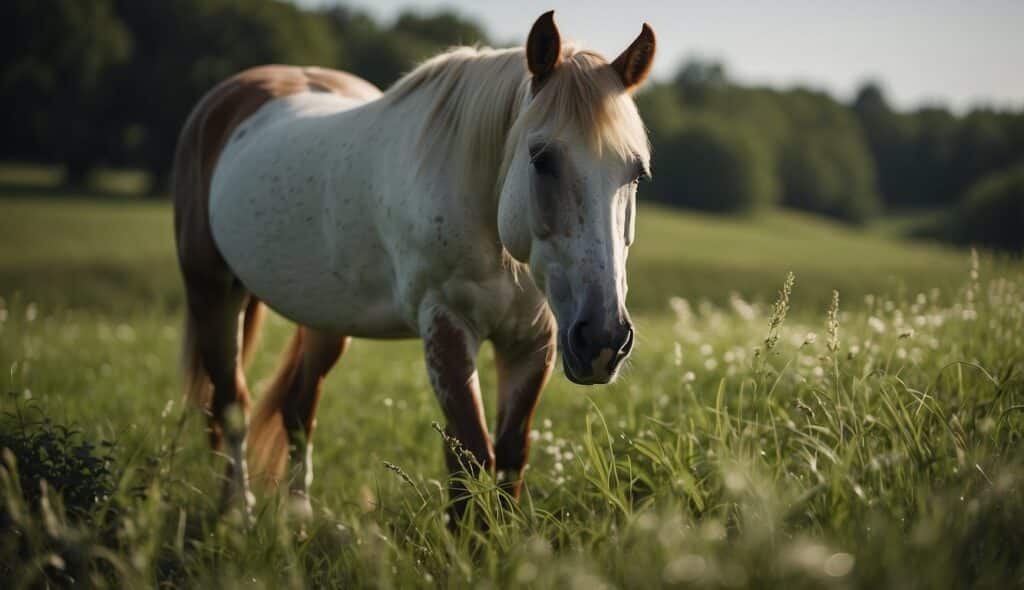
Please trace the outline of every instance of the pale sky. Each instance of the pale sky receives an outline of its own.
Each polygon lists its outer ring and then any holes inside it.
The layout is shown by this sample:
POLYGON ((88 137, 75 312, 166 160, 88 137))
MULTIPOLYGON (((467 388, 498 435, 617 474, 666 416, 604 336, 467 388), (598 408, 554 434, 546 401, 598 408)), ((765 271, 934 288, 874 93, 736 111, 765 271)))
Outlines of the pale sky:
MULTIPOLYGON (((644 20, 654 28, 659 43, 654 75, 668 78, 687 56, 697 55, 722 60, 731 76, 741 82, 787 86, 800 84, 828 90, 841 99, 849 99, 864 79, 880 79, 890 100, 901 109, 938 103, 960 110, 979 104, 1024 109, 1024 0, 956 0, 865 0, 840 2, 835 0, 709 0, 702 2, 624 0, 565 1, 551 0, 355 0, 342 3, 365 9, 388 23, 405 7, 429 12, 446 6, 481 23, 498 45, 522 44, 535 17, 553 7, 563 38, 574 40, 613 59, 637 35, 644 20)), ((295 0, 306 7, 330 4, 337 0, 295 0)))

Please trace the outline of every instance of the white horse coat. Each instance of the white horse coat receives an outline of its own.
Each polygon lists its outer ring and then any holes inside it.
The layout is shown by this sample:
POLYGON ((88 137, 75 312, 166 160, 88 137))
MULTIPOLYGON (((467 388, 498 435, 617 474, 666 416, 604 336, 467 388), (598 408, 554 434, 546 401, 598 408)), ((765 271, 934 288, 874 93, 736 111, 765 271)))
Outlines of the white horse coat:
POLYGON ((218 248, 243 284, 272 308, 296 323, 339 334, 361 337, 410 337, 420 335, 419 314, 425 298, 437 297, 465 312, 482 338, 494 331, 517 298, 535 312, 544 300, 530 280, 516 282, 492 227, 480 223, 487 196, 454 194, 445 176, 452 170, 436 170, 433 178, 420 178, 415 165, 419 141, 415 126, 400 124, 415 117, 418 104, 400 105, 398 114, 373 101, 364 105, 334 94, 309 92, 272 100, 235 131, 216 166, 210 198, 210 222, 218 248))
MULTIPOLYGON (((259 473, 281 478, 287 459, 293 464, 291 495, 308 515, 312 465, 311 440, 323 378, 348 346, 349 337, 387 338, 418 337, 424 341, 427 369, 451 435, 474 457, 476 468, 494 469, 511 495, 517 498, 529 447, 527 435, 534 408, 553 366, 557 339, 567 377, 584 385, 611 381, 633 345, 633 330, 626 308, 626 257, 633 238, 636 182, 647 173, 650 159, 646 133, 630 94, 648 74, 654 54, 654 35, 648 26, 626 51, 610 64, 596 54, 563 44, 550 12, 536 21, 524 50, 456 49, 424 63, 383 94, 357 76, 329 70, 272 65, 243 72, 208 93, 193 112, 182 133, 175 161, 175 231, 187 298, 185 361, 188 395, 208 409, 212 445, 228 442, 230 462, 225 498, 247 497, 246 440, 259 473), (258 331, 261 301, 299 325, 280 368, 251 420, 230 420, 229 409, 237 406, 245 417, 249 398, 242 364, 258 331), (481 342, 494 342, 499 389, 496 434, 493 442, 485 421, 475 361, 481 342)), ((453 478, 453 510, 457 517, 466 505, 453 478)), ((448 449, 448 467, 453 473, 466 466, 448 449)))

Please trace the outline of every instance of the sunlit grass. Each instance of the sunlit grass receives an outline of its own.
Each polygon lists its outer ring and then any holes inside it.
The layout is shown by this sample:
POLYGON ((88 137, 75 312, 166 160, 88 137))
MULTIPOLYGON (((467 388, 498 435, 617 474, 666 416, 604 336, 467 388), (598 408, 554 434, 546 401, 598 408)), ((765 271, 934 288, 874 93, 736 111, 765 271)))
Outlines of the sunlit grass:
MULTIPOLYGON (((327 381, 315 443, 314 522, 305 527, 287 521, 273 492, 262 496, 253 530, 215 514, 221 464, 205 450, 200 417, 180 406, 174 358, 179 338, 177 317, 140 310, 115 319, 105 312, 66 310, 8 298, 0 313, 0 365, 6 369, 7 409, 37 407, 56 420, 76 424, 93 440, 115 440, 119 492, 97 503, 88 527, 62 518, 54 500, 48 515, 23 506, 8 487, 7 506, 18 506, 16 527, 32 559, 14 561, 9 543, 1 561, 19 581, 67 576, 101 582, 172 586, 575 587, 701 586, 706 587, 1011 587, 1024 577, 1024 501, 1021 496, 1024 422, 1024 276, 962 261, 957 288, 908 288, 898 295, 839 296, 838 305, 802 310, 797 302, 803 279, 797 276, 790 310, 734 296, 723 306, 674 298, 671 313, 641 316, 637 349, 626 376, 610 388, 582 389, 556 375, 534 421, 533 454, 523 501, 515 510, 501 510, 496 486, 486 475, 471 483, 474 517, 489 526, 447 532, 440 437, 430 424, 439 418, 416 343, 357 342, 327 381)), ((268 376, 290 327, 275 317, 251 374, 256 382, 268 376)), ((481 365, 485 391, 493 392, 493 358, 485 348, 481 365)))
MULTIPOLYGON (((315 440, 314 522, 289 522, 273 490, 262 492, 253 529, 216 513, 224 462, 206 449, 200 414, 181 405, 178 365, 181 298, 168 203, 52 193, 60 178, 45 168, 0 169, 0 183, 27 177, 47 196, 0 196, 0 359, 4 440, 31 441, 39 453, 4 454, 0 471, 0 572, 7 586, 104 585, 119 587, 688 587, 1011 587, 1024 583, 1024 447, 1024 274, 1020 263, 858 232, 799 214, 778 213, 742 220, 679 213, 644 204, 630 261, 630 301, 638 327, 636 350, 621 380, 608 387, 578 388, 557 374, 543 396, 534 424, 532 460, 521 505, 508 510, 488 475, 470 483, 474 525, 453 536, 448 530, 441 438, 432 425, 441 419, 417 342, 356 342, 326 381, 315 440), (114 441, 109 480, 82 473, 76 491, 98 490, 93 501, 37 485, 31 474, 60 473, 65 486, 75 484, 75 467, 105 455, 101 441, 114 441), (791 294, 778 300, 789 270, 797 275, 791 294), (61 439, 64 424, 82 431, 61 439), (50 465, 69 452, 77 460, 50 465), (33 485, 24 495, 18 476, 33 485)), ((273 315, 248 379, 256 392, 271 374, 292 327, 273 315)), ((493 422, 495 382, 492 351, 485 346, 480 361, 485 400, 493 422)))

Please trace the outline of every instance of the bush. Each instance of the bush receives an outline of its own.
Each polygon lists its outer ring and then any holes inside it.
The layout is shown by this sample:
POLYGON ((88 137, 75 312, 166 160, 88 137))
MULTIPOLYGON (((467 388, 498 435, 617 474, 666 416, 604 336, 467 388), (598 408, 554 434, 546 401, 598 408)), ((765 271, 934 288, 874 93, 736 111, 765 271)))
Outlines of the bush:
POLYGON ((115 580, 115 571, 123 568, 107 547, 114 545, 121 531, 119 527, 118 479, 113 470, 113 444, 105 441, 95 446, 78 431, 55 422, 33 403, 24 403, 12 392, 13 408, 0 415, 0 577, 12 587, 57 588, 121 586, 115 580))
POLYGON ((750 134, 725 124, 705 121, 691 125, 664 139, 656 146, 654 180, 650 193, 656 199, 675 205, 723 213, 749 212, 771 204, 775 201, 778 190, 771 155, 764 145, 750 134))
MULTIPOLYGON (((113 444, 104 440, 96 445, 85 439, 79 431, 54 422, 35 406, 18 404, 15 410, 0 416, 0 451, 4 455, 0 470, 16 468, 17 476, 15 480, 20 488, 20 494, 29 506, 38 508, 42 495, 43 482, 61 495, 64 507, 70 517, 86 518, 97 503, 107 501, 116 488, 115 477, 111 469, 113 444)), ((0 506, 0 521, 7 520, 4 506, 0 506)))
POLYGON ((1011 168, 985 176, 969 188, 960 202, 946 219, 937 227, 925 232, 934 237, 940 237, 961 244, 972 244, 997 249, 1018 252, 1024 251, 1024 161, 1011 168))

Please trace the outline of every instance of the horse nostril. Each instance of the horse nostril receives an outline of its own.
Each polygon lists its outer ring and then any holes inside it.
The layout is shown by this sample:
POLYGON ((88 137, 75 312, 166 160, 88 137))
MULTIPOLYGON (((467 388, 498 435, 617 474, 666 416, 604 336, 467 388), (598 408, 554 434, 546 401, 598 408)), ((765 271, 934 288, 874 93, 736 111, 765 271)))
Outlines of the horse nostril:
POLYGON ((628 327, 623 343, 619 350, 619 355, 621 359, 629 355, 633 346, 634 342, 634 331, 632 327, 628 327))
POLYGON ((582 358, 586 357, 585 353, 587 346, 587 340, 585 334, 585 327, 587 323, 584 321, 576 321, 570 329, 569 338, 571 347, 578 357, 582 358))

